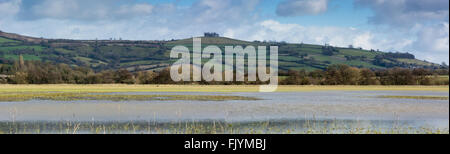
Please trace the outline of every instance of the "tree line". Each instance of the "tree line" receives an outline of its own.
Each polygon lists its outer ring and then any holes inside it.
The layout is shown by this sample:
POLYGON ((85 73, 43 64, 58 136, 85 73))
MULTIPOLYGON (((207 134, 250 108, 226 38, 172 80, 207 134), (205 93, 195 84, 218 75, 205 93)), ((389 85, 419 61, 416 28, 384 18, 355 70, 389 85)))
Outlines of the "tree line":
MULTIPOLYGON (((15 61, 13 65, 0 65, 0 79, 0 83, 15 84, 265 84, 262 82, 208 82, 203 81, 197 82, 173 82, 170 77, 170 72, 169 68, 163 69, 159 71, 145 71, 131 72, 125 69, 113 70, 108 70, 97 72, 88 67, 70 66, 66 64, 56 64, 48 62, 34 61, 24 61, 21 55, 18 61, 15 61)), ((448 76, 448 69, 431 69, 417 68, 413 69, 397 68, 374 70, 363 68, 362 69, 342 64, 335 64, 328 67, 324 70, 317 70, 310 72, 303 70, 298 71, 294 70, 284 71, 279 71, 279 83, 285 85, 448 85, 448 77, 443 79, 441 76, 448 76)))
POLYGON ((448 76, 448 69, 430 69, 418 68, 410 69, 397 67, 388 69, 372 70, 365 68, 362 69, 342 64, 334 64, 336 65, 331 65, 325 70, 318 70, 310 72, 307 72, 303 70, 299 71, 291 70, 280 75, 286 76, 286 79, 280 81, 280 84, 289 85, 449 85, 448 77, 441 77, 444 76, 448 76))

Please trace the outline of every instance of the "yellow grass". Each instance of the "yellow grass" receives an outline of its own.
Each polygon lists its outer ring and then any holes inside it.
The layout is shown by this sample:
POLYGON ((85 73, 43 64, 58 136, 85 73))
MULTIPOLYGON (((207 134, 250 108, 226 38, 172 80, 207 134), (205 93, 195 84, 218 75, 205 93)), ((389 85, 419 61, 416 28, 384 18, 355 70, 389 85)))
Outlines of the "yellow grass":
POLYGON ((4 93, 0 93, 0 102, 5 101, 26 101, 34 99, 41 100, 57 100, 61 101, 84 100, 100 100, 123 101, 129 101, 131 100, 140 101, 161 100, 159 101, 168 100, 185 100, 208 101, 214 101, 237 100, 261 100, 256 98, 251 97, 237 96, 225 96, 203 95, 124 95, 120 94, 108 95, 96 94, 82 93, 60 92, 49 92, 45 93, 37 92, 6 92, 4 93))
POLYGON ((421 99, 436 100, 448 100, 449 98, 450 97, 442 96, 378 96, 381 98, 388 98, 403 99, 421 99))
MULTIPOLYGON (((113 84, 91 85, 72 85, 68 84, 46 85, 20 85, 0 84, 0 92, 258 92, 260 86, 254 85, 135 85, 113 84)), ((284 85, 278 87, 277 92, 290 92, 313 91, 440 91, 442 92, 449 91, 449 86, 293 86, 289 85, 289 86, 284 85)))

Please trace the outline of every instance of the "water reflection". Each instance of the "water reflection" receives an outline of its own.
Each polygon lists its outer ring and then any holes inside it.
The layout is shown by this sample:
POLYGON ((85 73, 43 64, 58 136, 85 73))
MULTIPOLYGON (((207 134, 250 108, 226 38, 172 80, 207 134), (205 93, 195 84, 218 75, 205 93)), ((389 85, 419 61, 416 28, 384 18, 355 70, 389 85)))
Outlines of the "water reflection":
MULTIPOLYGON (((121 93, 119 94, 138 95, 158 94, 165 95, 218 95, 249 96, 264 99, 256 101, 244 101, 240 100, 230 101, 134 101, 121 102, 101 101, 52 101, 34 100, 23 102, 0 102, 0 120, 3 124, 13 122, 24 122, 43 121, 50 124, 64 121, 84 123, 88 122, 105 123, 113 121, 117 123, 126 123, 132 121, 139 123, 150 121, 165 124, 175 121, 184 123, 192 121, 216 121, 224 123, 248 123, 269 122, 280 127, 293 127, 281 122, 293 123, 300 128, 304 125, 302 120, 313 119, 319 123, 334 121, 344 122, 352 125, 356 122, 364 127, 374 126, 386 128, 393 128, 394 124, 401 124, 405 126, 417 128, 433 128, 448 129, 449 109, 449 100, 429 100, 407 99, 376 98, 376 96, 386 95, 417 96, 448 96, 449 92, 409 91, 324 91, 322 92, 291 92, 269 93, 230 93, 162 92, 143 92, 121 93)), ((301 133, 303 129, 295 129, 301 133)))

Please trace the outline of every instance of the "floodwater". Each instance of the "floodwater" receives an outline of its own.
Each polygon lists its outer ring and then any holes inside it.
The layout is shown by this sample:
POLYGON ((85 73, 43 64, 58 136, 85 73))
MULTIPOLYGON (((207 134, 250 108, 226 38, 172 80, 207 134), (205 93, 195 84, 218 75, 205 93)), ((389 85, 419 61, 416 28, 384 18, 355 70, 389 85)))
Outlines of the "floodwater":
POLYGON ((384 96, 388 95, 401 96, 449 96, 449 92, 411 91, 317 91, 314 92, 286 92, 264 93, 222 93, 188 92, 132 92, 119 94, 138 95, 160 94, 165 95, 223 95, 256 97, 263 100, 249 101, 236 100, 230 101, 129 101, 124 102, 104 101, 52 101, 34 100, 22 102, 0 102, 0 122, 40 121, 55 122, 59 121, 98 122, 106 122, 149 121, 158 122, 189 121, 221 121, 231 123, 274 121, 299 121, 307 119, 313 119, 317 121, 333 120, 338 121, 362 121, 381 126, 380 120, 391 125, 395 123, 402 123, 411 127, 421 127, 445 129, 449 129, 449 100, 443 100, 377 98, 377 96, 384 96))

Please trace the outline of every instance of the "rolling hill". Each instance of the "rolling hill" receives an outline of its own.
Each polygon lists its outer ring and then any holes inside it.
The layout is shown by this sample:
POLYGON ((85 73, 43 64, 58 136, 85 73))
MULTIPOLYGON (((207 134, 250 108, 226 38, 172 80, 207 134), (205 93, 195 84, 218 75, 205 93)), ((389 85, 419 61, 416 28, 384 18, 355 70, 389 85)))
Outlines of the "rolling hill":
MULTIPOLYGON (((58 39, 48 39, 32 37, 9 33, 0 32, 0 64, 7 65, 13 64, 13 61, 18 59, 19 55, 23 55, 25 60, 34 60, 58 63, 63 63, 74 66, 85 66, 90 67, 97 71, 109 69, 126 69, 132 71, 137 70, 156 70, 167 67, 177 59, 169 59, 170 49, 177 45, 185 45, 192 50, 192 38, 188 39, 167 41, 140 41, 118 40, 80 40, 58 39)), ((311 71, 319 69, 323 69, 332 64, 345 64, 361 68, 380 69, 396 67, 411 68, 419 67, 426 68, 439 68, 444 66, 416 59, 413 54, 405 53, 388 53, 380 51, 370 50, 365 50, 358 48, 346 48, 329 46, 306 44, 298 44, 279 42, 251 42, 222 37, 202 37, 203 48, 209 45, 218 45, 224 52, 224 47, 228 45, 257 46, 262 45, 267 46, 274 45, 279 46, 279 68, 282 70, 303 70, 311 71)))

